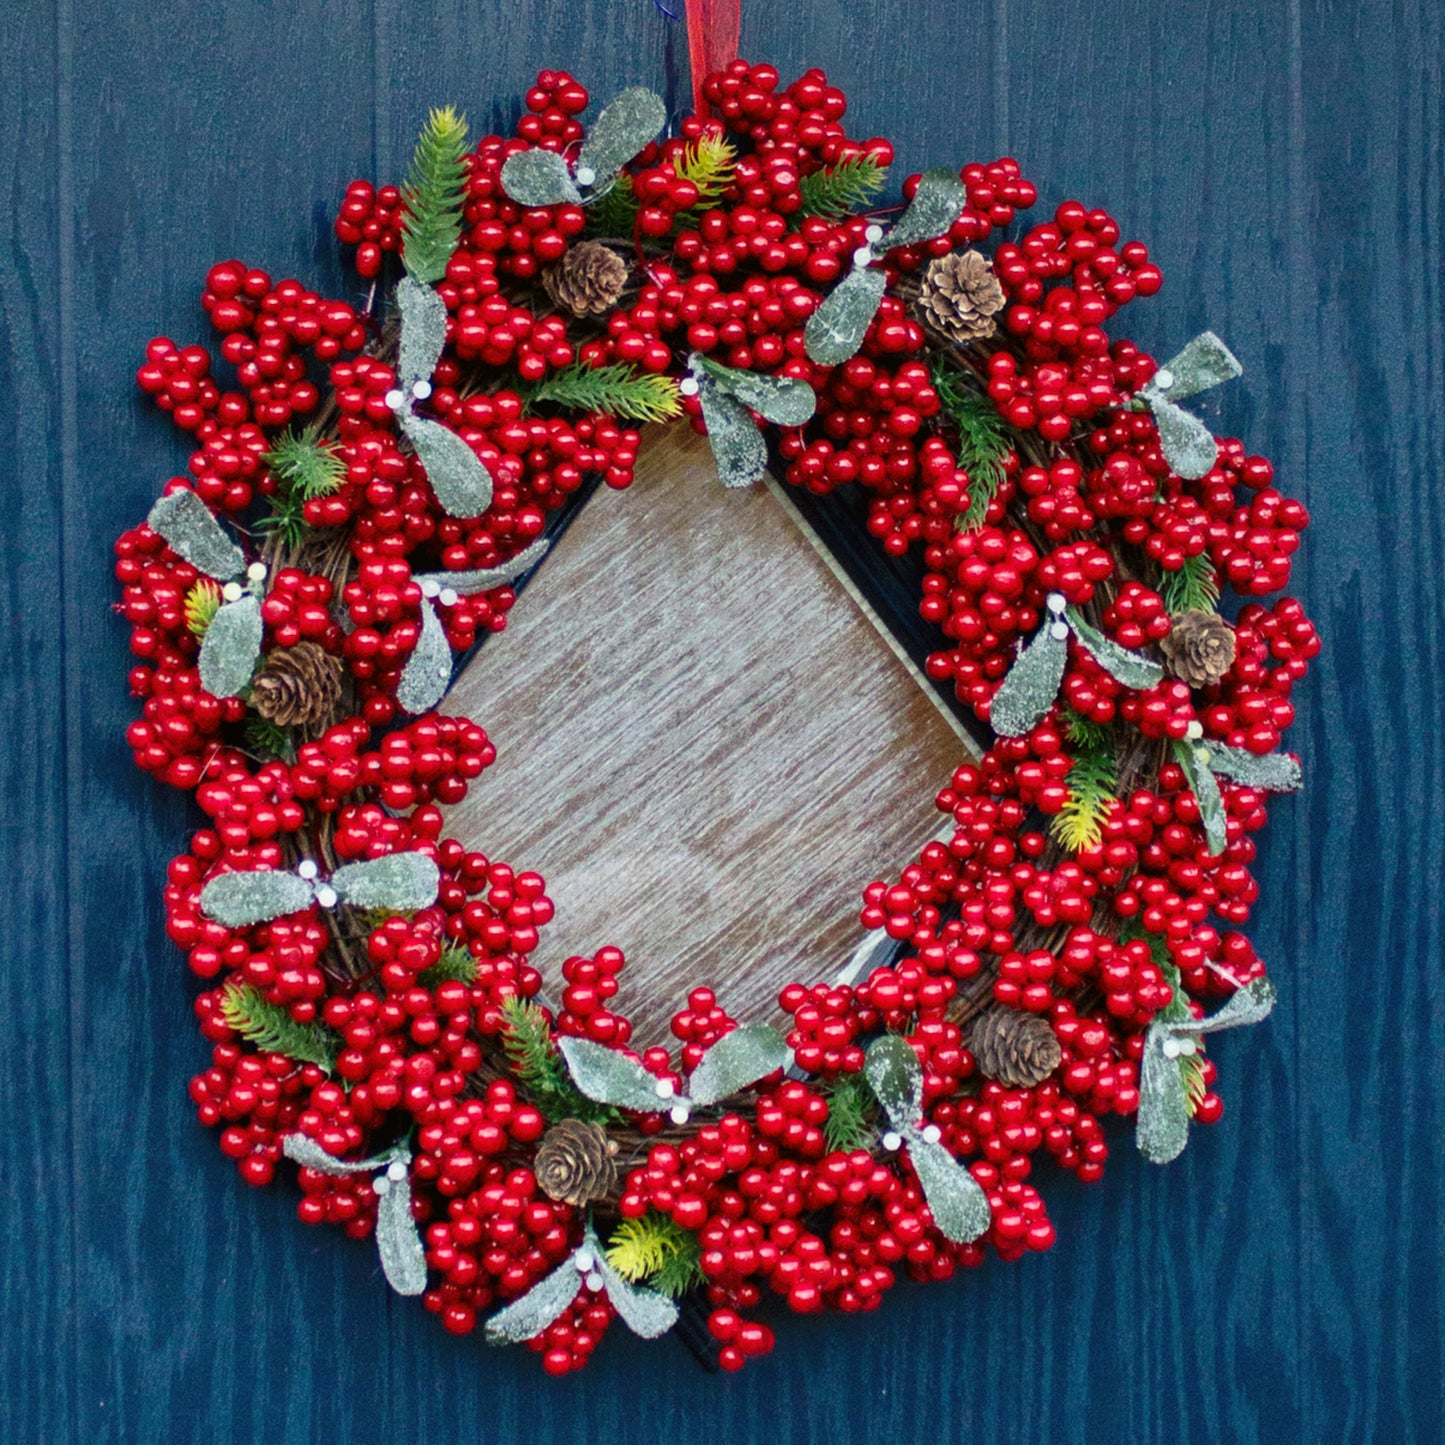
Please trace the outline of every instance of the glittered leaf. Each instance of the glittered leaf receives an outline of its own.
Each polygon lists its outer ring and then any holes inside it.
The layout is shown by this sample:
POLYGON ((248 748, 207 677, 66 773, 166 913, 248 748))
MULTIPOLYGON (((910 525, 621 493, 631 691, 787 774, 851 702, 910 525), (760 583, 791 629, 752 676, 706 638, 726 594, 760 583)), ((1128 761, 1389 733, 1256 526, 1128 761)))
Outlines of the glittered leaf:
POLYGON ((789 1050, 782 1036, 770 1026, 754 1024, 740 1026, 722 1037, 705 1052, 689 1079, 688 1094, 694 1104, 707 1106, 726 1098, 784 1068, 789 1060, 789 1050))
POLYGON ((1211 331, 1206 331, 1189 342, 1180 353, 1162 366, 1144 390, 1148 397, 1160 396, 1171 402, 1176 402, 1241 375, 1243 368, 1221 339, 1211 331))
POLYGON ((967 1168, 955 1158, 942 1143, 929 1141, 913 1130, 905 1139, 908 1154, 936 1226, 945 1237, 956 1243, 968 1243, 981 1237, 991 1226, 991 1212, 986 1194, 967 1168))
POLYGON ((1136 1143, 1140 1152, 1153 1163, 1169 1163, 1182 1152, 1188 1141, 1189 1101, 1178 1061, 1165 1054, 1163 1046, 1166 1035, 1162 1025, 1155 1023, 1147 1032, 1141 1060, 1139 1082, 1139 1104, 1136 1125, 1136 1143))
POLYGON ((912 1046, 903 1037, 893 1034, 885 1034, 868 1047, 864 1063, 864 1075, 884 1111, 891 1126, 899 1131, 911 1129, 919 1117, 922 1109, 923 1081, 922 1070, 912 1046))
POLYGON ((1157 426, 1161 448, 1170 466, 1181 478, 1196 480, 1203 477, 1214 466, 1218 452, 1218 445, 1209 428, 1195 416, 1161 397, 1149 396, 1148 401, 1157 426))
POLYGON ((1259 977, 1240 987, 1213 1015, 1201 1020, 1181 1020, 1164 1022, 1160 1027, 1177 1036, 1199 1035, 1257 1023, 1271 1013, 1277 1000, 1277 992, 1272 981, 1266 977, 1259 977))
POLYGON ((1210 855, 1221 855, 1227 844, 1227 816, 1219 786, 1210 766, 1210 755, 1207 748, 1184 741, 1175 743, 1174 752, 1197 802, 1210 855))
POLYGON ((594 175, 590 185, 599 186, 610 180, 622 167, 652 141, 665 126, 667 118, 666 106, 660 97, 643 87, 633 87, 622 92, 605 107, 586 135, 577 162, 577 170, 590 169, 594 175))
POLYGON ((282 1141, 283 1151, 286 1157, 303 1166, 332 1175, 342 1175, 374 1172, 389 1161, 391 1153, 360 1161, 339 1161, 323 1149, 321 1145, 305 1134, 296 1132, 284 1136, 282 1141))
POLYGON ((246 570, 245 554, 230 539, 202 499, 193 491, 180 489, 160 498, 153 506, 147 518, 151 530, 161 536, 174 552, 201 572, 222 582, 240 577, 246 570))
POLYGON ((582 1285, 582 1279, 576 1266, 574 1254, 520 1297, 488 1320, 485 1327, 485 1336, 489 1344, 497 1345, 517 1343, 533 1338, 556 1320, 571 1305, 582 1285))
POLYGON ((1273 753, 1261 755, 1209 741, 1204 745, 1209 754, 1211 770, 1217 775, 1225 777, 1240 785, 1272 792, 1294 792, 1302 786, 1302 774, 1299 762, 1287 754, 1273 753))
POLYGON ((398 386, 408 393, 415 382, 429 381, 444 348, 447 326, 446 303, 433 287, 405 275, 397 285, 396 295, 401 321, 399 347, 398 386))
POLYGON ((730 368, 695 354, 690 360, 693 367, 705 371, 717 387, 769 421, 781 426, 796 427, 804 424, 814 416, 816 400, 812 387, 801 379, 778 375, 764 375, 746 370, 730 368))
POLYGON ((433 584, 440 590, 450 590, 461 596, 469 596, 511 583, 540 562, 551 544, 545 539, 539 539, 521 552, 496 567, 453 572, 418 574, 413 578, 424 590, 433 584))
POLYGON ((246 871, 222 874, 210 880, 200 892, 200 907, 205 915, 229 928, 242 928, 300 912, 312 904, 314 893, 311 884, 294 873, 283 871, 246 871))
POLYGON ((1021 651, 990 703, 990 724, 999 736, 1017 737, 1029 732, 1053 704, 1061 683, 1067 659, 1067 631, 1061 637, 1054 631, 1059 624, 1050 613, 1025 648, 1021 651))
POLYGON ((637 1063, 616 1050, 588 1039, 563 1035, 555 1041, 567 1064, 573 1083, 584 1096, 594 1101, 640 1112, 659 1112, 672 1107, 672 1100, 657 1094, 658 1079, 637 1063))
POLYGON ((623 1322, 633 1333, 644 1339, 654 1339, 667 1332, 678 1321, 679 1305, 656 1290, 627 1281, 608 1263, 599 1245, 595 1244, 595 1236, 590 1236, 594 1242, 596 1266, 602 1276, 607 1296, 623 1322))
POLYGON ((938 168, 923 173, 912 201, 897 222, 874 247, 876 253, 881 254, 887 250, 915 245, 945 234, 958 219, 967 199, 965 187, 959 176, 947 168, 938 168))
POLYGON ((437 863, 424 853, 405 851, 374 859, 347 864, 335 870, 329 882, 343 901, 359 908, 410 911, 428 907, 436 900, 440 879, 437 863))
POLYGON ((423 599, 421 610, 422 627, 418 641, 399 679, 396 695, 397 705, 411 715, 420 715, 434 707, 445 694, 451 679, 452 653, 442 622, 430 600, 423 599))
POLYGON ((720 480, 728 488, 746 487, 759 480, 766 473, 767 461, 766 443, 747 408, 719 389, 709 376, 699 377, 699 394, 704 422, 720 480))
MULTIPOLYGON (((418 1296, 426 1290, 427 1270, 424 1247, 412 1211, 412 1196, 409 1172, 399 1179, 387 1178, 387 1188, 378 1197, 375 1231, 378 1250, 384 1274, 392 1289, 402 1296, 418 1296)), ((410 1156, 406 1150, 398 1150, 392 1158, 406 1165, 410 1156)))
POLYGON ((810 359, 823 366, 839 366, 856 354, 877 311, 886 287, 886 275, 880 269, 853 269, 834 288, 807 321, 804 332, 805 349, 810 359))
POLYGON ((201 686, 218 699, 238 695, 249 685, 260 657, 264 628, 259 600, 248 593, 235 601, 224 604, 213 617, 202 640, 198 661, 201 686))
POLYGON ((484 465, 464 439, 442 423, 404 412, 400 418, 401 429, 411 442, 425 470, 439 505, 453 517, 470 518, 478 516, 490 506, 493 493, 492 478, 484 465))
POLYGON ((1071 606, 1066 611, 1067 620, 1077 639, 1103 669, 1124 686, 1136 690, 1145 690, 1156 685, 1164 675, 1161 665, 1114 642, 1089 623, 1078 609, 1071 606))
POLYGON ((503 189, 510 198, 523 206, 535 208, 566 204, 580 204, 581 198, 564 159, 553 151, 530 149, 510 155, 502 166, 501 181, 503 189))

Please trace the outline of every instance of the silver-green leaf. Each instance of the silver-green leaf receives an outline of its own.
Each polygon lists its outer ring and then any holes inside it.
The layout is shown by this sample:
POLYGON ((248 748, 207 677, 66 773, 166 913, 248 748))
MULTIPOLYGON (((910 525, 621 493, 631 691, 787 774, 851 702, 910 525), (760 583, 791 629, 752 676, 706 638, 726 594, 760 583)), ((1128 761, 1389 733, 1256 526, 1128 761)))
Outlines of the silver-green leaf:
POLYGON ((1294 792, 1302 786, 1302 773, 1299 762, 1290 755, 1277 753, 1260 755, 1214 742, 1204 744, 1209 756, 1211 770, 1243 786, 1274 792, 1294 792))
POLYGON ((810 358, 821 366, 841 365, 857 353, 881 302, 886 286, 886 276, 883 271, 866 267, 853 269, 839 282, 808 319, 804 331, 805 350, 810 358))
POLYGON ((397 284, 396 297, 401 319, 398 368, 400 389, 408 393, 416 382, 429 381, 443 352, 447 328, 447 308, 436 289, 405 275, 397 284))
POLYGON ((739 1026, 723 1036, 706 1051, 689 1078, 688 1095, 693 1104, 703 1106, 713 1104, 759 1082, 788 1064, 790 1052, 782 1036, 770 1026, 757 1024, 739 1026))
POLYGON ((254 595, 247 594, 232 602, 225 603, 217 612, 202 638, 198 661, 201 686, 218 699, 239 695, 250 683, 260 657, 264 631, 260 602, 254 595))
POLYGON ((1172 470, 1182 478, 1196 480, 1205 476, 1216 463, 1218 452, 1217 442, 1207 426, 1195 416, 1160 396, 1147 397, 1157 427, 1162 451, 1172 470))
POLYGON ((513 582, 540 562, 550 547, 548 540, 540 539, 497 567, 451 572, 416 574, 414 579, 427 595, 438 595, 449 589, 459 596, 470 596, 513 582))
POLYGON ((243 928, 299 912, 310 906, 314 897, 312 885, 294 873, 285 871, 244 871, 218 875, 205 884, 200 895, 201 910, 205 915, 229 928, 243 928))
POLYGON ((907 1151, 937 1228, 947 1238, 956 1243, 970 1243, 985 1234, 991 1225, 991 1212, 986 1193, 963 1164, 954 1157, 942 1143, 929 1141, 916 1131, 910 1131, 905 1140, 907 1151))
POLYGON ((694 372, 700 369, 710 377, 717 387, 769 421, 781 426, 794 427, 803 425, 813 417, 816 405, 815 393, 807 382, 795 377, 765 374, 727 367, 695 353, 689 359, 694 372))
POLYGON ((174 552, 202 573, 223 582, 240 577, 246 570, 245 554, 230 539, 203 500, 194 491, 179 489, 162 497, 153 505, 147 518, 150 529, 160 536, 174 552))
POLYGON ((573 1302, 583 1284, 573 1254, 524 1294, 489 1319, 485 1327, 485 1336, 489 1344, 497 1345, 517 1343, 533 1338, 555 1321, 573 1302))
POLYGON ((864 1062, 864 1076, 893 1128, 900 1131, 911 1130, 921 1115, 923 1094, 923 1074, 915 1052, 907 1040, 896 1034, 884 1034, 867 1049, 864 1062))
POLYGON ((480 459, 462 437, 440 422, 403 412, 399 418, 401 429, 411 442, 425 470, 439 505, 453 517, 472 518, 480 515, 490 506, 493 494, 492 478, 480 459))
POLYGON ((445 694, 451 679, 452 653, 442 622, 431 602, 424 598, 421 608, 421 630, 418 641, 398 681, 396 701, 403 710, 413 715, 419 715, 432 709, 445 694))
POLYGON ((555 152, 534 148, 512 154, 504 162, 501 173, 502 188, 510 198, 525 207, 536 208, 567 204, 580 204, 581 198, 565 160, 555 152))
POLYGON ((1177 1020, 1164 1022, 1162 1027, 1175 1035, 1201 1035, 1235 1027, 1251 1025, 1262 1020, 1271 1013, 1277 1001, 1277 992, 1273 983, 1267 976, 1260 976, 1237 989, 1213 1015, 1201 1020, 1177 1020))
POLYGON ((1088 651, 1097 663, 1117 681, 1130 689, 1143 690, 1153 687, 1162 679, 1163 669, 1160 664, 1119 645, 1090 624, 1076 607, 1070 606, 1065 613, 1068 623, 1078 640, 1088 651))
POLYGON ((1067 661, 1067 628, 1050 613, 1016 659, 990 703, 989 721, 995 732, 1003 737, 1019 737, 1029 732, 1048 711, 1057 696, 1067 661))
POLYGON ((939 168, 923 173, 913 199, 898 221, 874 247, 875 253, 918 244, 946 234, 958 219, 967 199, 966 189, 960 177, 948 168, 939 168))
POLYGON ((588 184, 596 188, 604 185, 655 138, 667 123, 666 105, 659 96, 644 87, 632 87, 622 92, 605 107, 585 136, 576 164, 577 171, 591 171, 593 178, 588 184))
POLYGON ((657 1089, 659 1081, 640 1064, 607 1046, 585 1038, 562 1036, 557 1041, 574 1083, 583 1095, 594 1101, 638 1112, 659 1112, 672 1108, 673 1098, 659 1095, 657 1089))
POLYGON ((702 414, 720 480, 726 488, 739 488, 752 485, 765 474, 767 466, 766 443, 747 408, 717 387, 713 379, 703 373, 698 379, 702 414))
POLYGON ((1146 397, 1159 396, 1171 402, 1176 402, 1240 376, 1243 368, 1221 339, 1211 331, 1206 331, 1193 339, 1174 357, 1160 368, 1142 391, 1146 397))
POLYGON ((332 1175, 342 1175, 373 1172, 379 1167, 389 1162, 391 1155, 389 1151, 385 1154, 361 1161, 340 1161, 325 1151, 318 1143, 305 1134, 294 1132, 283 1137, 282 1144, 284 1156, 303 1166, 332 1175))
POLYGON ((628 1329, 643 1339, 654 1339, 667 1332, 677 1321, 680 1311, 677 1303, 654 1289, 632 1284, 608 1264, 600 1244, 589 1230, 589 1240, 593 1249, 597 1270, 602 1276, 607 1297, 628 1329))
POLYGON ((351 863, 336 869, 329 882, 342 901, 362 909, 385 909, 397 911, 412 911, 427 907, 436 901, 440 880, 440 872, 434 860, 422 852, 405 851, 378 858, 351 863))
POLYGON ((416 1296, 425 1292, 427 1280, 427 1268, 424 1248, 413 1213, 409 1171, 406 1167, 410 1159, 409 1150, 399 1149, 393 1153, 386 1175, 376 1181, 377 1199, 376 1239, 383 1272, 392 1289, 402 1296, 416 1296), (397 1177, 391 1177, 391 1164, 402 1164, 397 1177))
POLYGON ((1136 1145, 1147 1160, 1161 1164, 1170 1162, 1182 1152, 1188 1142, 1189 1102, 1178 1060, 1165 1055, 1163 1045, 1167 1034, 1156 1025, 1152 1025, 1146 1035, 1141 1061, 1139 1081, 1140 1098, 1136 1126, 1136 1145))
POLYGON ((1220 788, 1210 766, 1210 754, 1208 748, 1185 741, 1175 743, 1174 752, 1197 802, 1208 848, 1211 855, 1220 855, 1227 845, 1227 816, 1220 788))

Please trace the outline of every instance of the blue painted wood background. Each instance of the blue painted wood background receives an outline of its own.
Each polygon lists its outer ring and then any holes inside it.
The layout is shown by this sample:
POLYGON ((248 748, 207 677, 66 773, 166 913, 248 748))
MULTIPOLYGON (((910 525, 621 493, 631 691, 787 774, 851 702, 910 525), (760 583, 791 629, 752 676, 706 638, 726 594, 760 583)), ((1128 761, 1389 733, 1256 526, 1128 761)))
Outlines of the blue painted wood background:
POLYGON ((15 0, 0 9, 0 580, 5 612, 0 714, 7 905, 0 926, 0 1169, 5 1241, 0 1293, 0 1441, 583 1440, 1099 1442, 1438 1441, 1445 1438, 1441 1130, 1445 1125, 1445 988, 1441 985, 1442 613, 1442 16, 1433 0, 791 0, 745 0, 744 50, 791 73, 818 63, 850 93, 854 133, 891 135, 903 170, 1008 152, 1020 158, 1048 206, 1069 195, 1108 205, 1165 266, 1165 293, 1130 310, 1131 332, 1161 356, 1208 324, 1245 360, 1216 421, 1270 455, 1315 515, 1297 582, 1329 645, 1302 696, 1298 730, 1310 791, 1277 809, 1264 848, 1256 939, 1283 990, 1273 1021, 1222 1043, 1228 1116, 1165 1172, 1137 1161, 1124 1134, 1101 1187, 1049 1183, 1061 1239, 1052 1253, 931 1290, 900 1289, 868 1320, 787 1320, 775 1355, 732 1380, 701 1375, 675 1341, 644 1347, 618 1331, 578 1379, 546 1382, 533 1355, 447 1338, 417 1306, 388 1297, 370 1251, 297 1224, 289 1189, 245 1190, 190 1114, 184 1086, 202 1057, 179 957, 162 936, 160 879, 187 826, 183 805, 129 766, 123 628, 111 615, 110 540, 142 514, 185 451, 135 396, 131 374, 149 335, 205 339, 196 293, 209 262, 232 255, 333 291, 344 285, 328 223, 347 179, 399 175, 427 104, 455 99, 481 128, 508 124, 535 69, 566 65, 602 97, 635 80, 685 95, 684 37, 648 0, 228 0, 15 0))

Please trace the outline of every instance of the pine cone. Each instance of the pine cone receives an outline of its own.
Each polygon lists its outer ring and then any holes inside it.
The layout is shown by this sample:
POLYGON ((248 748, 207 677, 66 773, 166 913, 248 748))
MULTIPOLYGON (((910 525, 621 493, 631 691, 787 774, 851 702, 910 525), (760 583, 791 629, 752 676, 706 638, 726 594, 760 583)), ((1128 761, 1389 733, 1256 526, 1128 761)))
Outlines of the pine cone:
POLYGON ((971 249, 961 252, 953 252, 932 261, 923 274, 919 302, 925 320, 946 337, 959 343, 992 336, 996 329, 995 316, 1005 304, 1004 293, 986 256, 971 249))
POLYGON ((1236 639, 1231 625, 1215 612, 1192 608, 1175 618, 1171 630, 1161 641, 1160 648, 1173 674, 1191 687, 1202 688, 1218 682, 1232 667, 1236 654, 1236 639))
POLYGON ((628 276, 628 267, 625 261, 607 246, 595 241, 584 241, 569 249, 558 263, 544 272, 542 280, 548 295, 558 307, 580 317, 600 315, 612 309, 625 287, 628 276))
POLYGON ((1062 1049, 1052 1027, 1044 1017, 998 1006, 985 1012, 974 1026, 970 1047, 982 1074, 1010 1088, 1028 1088, 1044 1080, 1058 1065, 1062 1057, 1062 1049))
POLYGON ((311 641, 301 641, 291 648, 279 647, 271 652, 252 686, 251 703, 259 715, 283 727, 313 724, 329 717, 341 697, 342 660, 311 641))
POLYGON ((610 1140, 601 1126, 568 1118, 556 1124, 541 1138, 533 1163, 533 1170, 539 1186, 550 1198, 579 1207, 608 1195, 618 1181, 615 1158, 618 1148, 616 1141, 610 1140))

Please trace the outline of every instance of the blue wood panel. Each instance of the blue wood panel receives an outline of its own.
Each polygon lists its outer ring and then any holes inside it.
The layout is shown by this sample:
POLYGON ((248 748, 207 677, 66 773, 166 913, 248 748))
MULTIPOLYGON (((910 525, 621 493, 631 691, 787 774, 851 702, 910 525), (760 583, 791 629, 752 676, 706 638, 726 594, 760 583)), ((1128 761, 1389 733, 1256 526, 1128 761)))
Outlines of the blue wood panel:
POLYGON ((1296 580, 1329 646, 1303 693, 1297 733, 1311 790, 1276 809, 1263 853, 1255 935, 1284 996, 1271 1024, 1222 1043, 1229 1115, 1165 1172, 1135 1160, 1123 1133, 1102 1186, 1048 1183, 1061 1240, 1052 1253, 932 1290, 899 1289, 869 1320, 786 1320, 776 1354, 732 1380, 701 1376, 676 1342, 645 1347, 617 1333, 576 1381, 546 1382, 531 1354, 449 1339, 418 1307, 387 1295, 370 1251, 296 1224, 288 1190, 243 1190, 189 1114, 184 1085, 202 1057, 177 956, 163 937, 159 883, 187 825, 183 806, 129 768, 122 626, 110 615, 109 544, 184 461, 184 449, 132 393, 131 372, 149 335, 204 336, 195 294, 207 264, 229 254, 332 290, 345 285, 328 229, 336 197, 353 175, 397 176, 427 104, 455 98, 480 126, 506 124, 537 67, 568 66, 600 97, 633 80, 686 93, 684 37, 648 0, 433 0, 149 1, 17 0, 0 11, 0 388, 0 579, 6 616, 0 711, 9 905, 0 924, 6 1025, 0 1139, 6 1225, 0 1291, 0 1440, 56 1442, 422 1439, 655 1440, 808 1441, 873 1437, 1008 1442, 1421 1441, 1445 1439, 1440 1127, 1445 1123, 1445 991, 1441 985, 1441 715, 1429 683, 1442 665, 1442 19, 1431 0, 1146 3, 1142 0, 745 0, 744 50, 790 72, 819 63, 851 94, 855 130, 894 138, 902 170, 1010 151, 1039 183, 1046 206, 1070 195, 1107 205, 1165 266, 1166 291, 1128 314, 1132 334, 1161 355, 1207 324, 1224 334, 1248 367, 1211 418, 1270 455, 1316 519, 1296 580))

